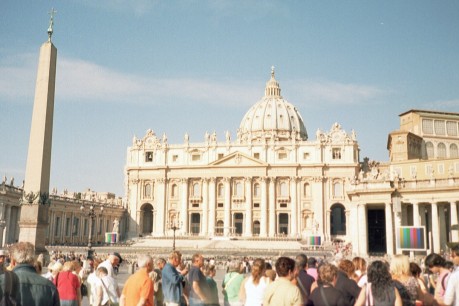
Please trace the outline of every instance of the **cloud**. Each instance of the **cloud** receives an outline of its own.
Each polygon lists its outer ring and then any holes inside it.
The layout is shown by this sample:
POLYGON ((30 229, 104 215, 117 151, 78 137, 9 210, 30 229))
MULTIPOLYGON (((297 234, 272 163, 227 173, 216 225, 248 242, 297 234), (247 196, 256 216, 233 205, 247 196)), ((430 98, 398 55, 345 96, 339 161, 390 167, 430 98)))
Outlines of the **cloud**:
POLYGON ((459 108, 459 99, 454 99, 450 100, 442 100, 424 104, 430 108, 428 109, 433 108, 433 109, 440 108, 459 108))
POLYGON ((340 83, 329 81, 315 81, 308 80, 304 81, 294 81, 291 88, 296 95, 296 99, 305 103, 318 103, 330 105, 357 105, 365 103, 369 101, 375 100, 383 96, 388 94, 388 92, 375 86, 359 84, 340 83))
MULTIPOLYGON (((264 83, 235 79, 164 78, 160 78, 117 71, 88 61, 60 56, 57 65, 56 98, 63 102, 92 103, 100 103, 161 104, 166 103, 180 105, 194 103, 232 107, 249 107, 261 98, 264 91, 264 83)), ((374 86, 355 84, 346 84, 328 81, 294 81, 284 81, 286 91, 282 85, 283 93, 287 93, 289 101, 296 105, 304 104, 349 105, 367 103, 388 93, 374 86)), ((32 101, 36 70, 36 59, 28 54, 24 54, 7 60, 3 60, 0 64, 0 100, 32 101)))

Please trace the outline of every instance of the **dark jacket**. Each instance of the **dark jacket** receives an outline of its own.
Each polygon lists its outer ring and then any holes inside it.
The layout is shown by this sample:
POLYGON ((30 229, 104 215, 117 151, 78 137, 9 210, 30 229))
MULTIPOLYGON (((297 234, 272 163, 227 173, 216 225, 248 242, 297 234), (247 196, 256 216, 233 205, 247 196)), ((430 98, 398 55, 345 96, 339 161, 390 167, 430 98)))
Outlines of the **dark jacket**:
POLYGON ((361 288, 358 286, 356 282, 348 277, 347 276, 344 272, 340 271, 338 271, 338 275, 337 280, 335 287, 336 289, 340 290, 343 294, 345 299, 346 305, 354 305, 360 293, 361 288))
MULTIPOLYGON (((19 283, 18 289, 16 292, 16 300, 20 301, 21 305, 34 306, 60 306, 60 302, 58 292, 55 286, 52 282, 38 274, 33 266, 28 264, 19 264, 12 270, 17 276, 19 283)), ((4 284, 4 275, 0 275, 0 288, 3 288, 4 284)), ((2 296, 3 292, 1 292, 2 296)))

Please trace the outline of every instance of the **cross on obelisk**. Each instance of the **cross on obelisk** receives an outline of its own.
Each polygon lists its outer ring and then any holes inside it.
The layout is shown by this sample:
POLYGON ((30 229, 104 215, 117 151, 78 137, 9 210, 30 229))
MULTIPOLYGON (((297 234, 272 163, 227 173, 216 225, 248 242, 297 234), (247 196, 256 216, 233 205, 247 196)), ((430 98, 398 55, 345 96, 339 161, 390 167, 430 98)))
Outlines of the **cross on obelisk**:
POLYGON ((41 45, 37 75, 32 119, 29 143, 23 196, 21 199, 21 211, 19 223, 19 241, 24 242, 30 242, 34 244, 37 252, 46 252, 45 246, 46 240, 46 231, 48 224, 48 212, 50 203, 49 198, 49 189, 51 156, 54 103, 56 70, 57 50, 51 42, 51 37, 53 32, 54 16, 56 11, 52 8, 47 41, 41 45))

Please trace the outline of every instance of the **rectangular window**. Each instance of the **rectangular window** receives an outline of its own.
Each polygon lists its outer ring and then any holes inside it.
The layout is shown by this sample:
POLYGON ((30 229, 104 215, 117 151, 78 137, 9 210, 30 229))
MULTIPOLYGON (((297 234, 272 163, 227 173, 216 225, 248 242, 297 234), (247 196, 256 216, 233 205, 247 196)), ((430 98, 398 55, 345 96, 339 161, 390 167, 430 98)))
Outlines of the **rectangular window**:
POLYGON ((429 119, 422 119, 422 132, 425 134, 433 134, 433 120, 429 119))
POLYGON ((287 204, 285 203, 281 203, 280 206, 282 208, 286 208, 287 206, 287 204))
POLYGON ((192 154, 192 161, 199 161, 201 159, 201 155, 199 154, 192 154))
POLYGON ((74 217, 73 228, 73 235, 77 235, 79 231, 79 218, 74 217))
POLYGON ((332 158, 335 160, 341 159, 341 149, 339 148, 333 148, 332 151, 332 158))
POLYGON ((430 176, 432 173, 432 165, 426 165, 425 168, 425 172, 427 176, 430 176))
POLYGON ((224 204, 222 203, 218 203, 217 206, 219 208, 223 208, 224 206, 224 204))
POLYGON ((177 162, 178 158, 178 155, 173 155, 172 157, 172 161, 175 162, 177 162))
POLYGON ((304 152, 306 153, 303 153, 303 159, 305 160, 309 159, 309 155, 310 156, 308 152, 304 152))
POLYGON ((60 219, 61 221, 60 217, 56 217, 55 220, 55 229, 54 236, 58 236, 59 232, 60 232, 60 219))
POLYGON ((445 135, 445 121, 443 120, 436 120, 434 121, 435 133, 437 135, 445 135))
POLYGON ((254 158, 259 159, 260 157, 260 153, 254 153, 254 158))
POLYGON ((254 203, 253 207, 255 208, 259 208, 260 206, 260 204, 258 203, 254 203))
POLYGON ((440 174, 444 174, 444 164, 439 164, 438 167, 438 173, 440 174))
POLYGON ((84 219, 84 236, 87 236, 88 234, 88 229, 89 231, 88 226, 88 219, 84 219))
POLYGON ((417 174, 417 167, 415 166, 410 166, 410 172, 411 178, 416 178, 417 174))
POLYGON ((223 153, 219 153, 218 155, 218 159, 220 159, 224 157, 224 154, 223 153))
POLYGON ((70 218, 66 218, 65 230, 65 234, 66 236, 70 236, 71 220, 70 218))
POLYGON ((287 153, 285 152, 279 152, 278 157, 279 160, 283 160, 287 159, 287 153))
POLYGON ((448 136, 456 136, 458 135, 457 128, 458 124, 455 122, 451 121, 447 121, 446 123, 447 133, 448 136))
POLYGON ((145 162, 152 162, 153 160, 153 152, 146 152, 145 155, 145 162))
POLYGON ((192 206, 194 208, 199 208, 199 203, 193 203, 192 206))

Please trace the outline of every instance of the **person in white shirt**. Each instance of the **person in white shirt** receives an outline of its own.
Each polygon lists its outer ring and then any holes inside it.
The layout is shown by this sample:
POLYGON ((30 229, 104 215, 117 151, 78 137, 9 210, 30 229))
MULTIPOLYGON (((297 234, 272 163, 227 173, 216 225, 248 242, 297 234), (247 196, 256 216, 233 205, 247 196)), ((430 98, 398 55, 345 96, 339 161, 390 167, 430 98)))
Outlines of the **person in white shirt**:
POLYGON ((107 275, 107 268, 98 266, 97 272, 98 278, 95 283, 96 290, 95 305, 109 305, 118 304, 119 302, 120 293, 118 285, 114 278, 107 275))
POLYGON ((454 271, 451 274, 447 283, 446 289, 445 293, 443 297, 443 303, 446 305, 450 305, 459 306, 459 246, 455 246, 452 250, 451 256, 455 267, 454 271))

